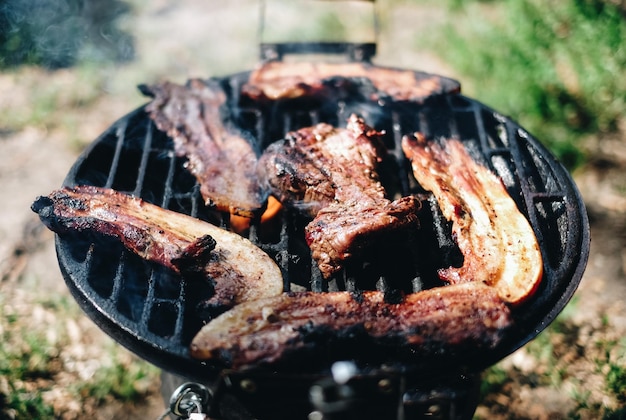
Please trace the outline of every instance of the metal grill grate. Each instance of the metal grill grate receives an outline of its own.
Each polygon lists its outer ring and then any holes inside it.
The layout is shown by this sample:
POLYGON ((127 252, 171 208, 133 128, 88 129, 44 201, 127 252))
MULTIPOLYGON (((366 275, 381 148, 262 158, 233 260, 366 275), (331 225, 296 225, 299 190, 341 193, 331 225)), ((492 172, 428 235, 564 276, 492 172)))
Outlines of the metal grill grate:
MULTIPOLYGON (((424 205, 420 213, 421 229, 362 267, 349 267, 328 282, 324 281, 296 232, 304 223, 297 214, 285 211, 275 234, 258 225, 251 226, 248 237, 276 260, 284 274, 286 291, 297 285, 315 291, 395 287, 411 292, 437 285, 436 268, 449 265, 458 259, 458 252, 449 234, 449 225, 441 216, 436 201, 419 187, 401 150, 400 142, 403 135, 419 130, 434 138, 456 136, 464 142, 475 159, 487 165, 499 175, 519 207, 528 217, 538 237, 545 261, 545 277, 537 296, 516 314, 520 328, 507 343, 474 364, 478 370, 497 361, 531 339, 557 315, 575 291, 586 262, 589 241, 586 214, 577 190, 564 168, 530 135, 514 122, 470 98, 459 95, 436 96, 419 103, 380 100, 374 103, 358 97, 337 102, 321 102, 294 107, 279 103, 271 108, 242 106, 238 93, 249 73, 243 73, 218 80, 229 94, 230 111, 240 128, 249 132, 260 150, 289 131, 322 122, 343 126, 350 113, 357 113, 378 130, 384 130, 389 157, 381 169, 382 182, 391 195, 422 194, 424 205)), ((57 238, 57 253, 67 284, 83 308, 107 333, 140 356, 165 369, 190 378, 214 378, 217 367, 190 359, 187 346, 203 323, 202 300, 210 292, 201 285, 178 277, 125 251, 121 245, 105 238, 57 238)), ((228 217, 205 208, 195 180, 184 168, 184 161, 174 155, 172 142, 165 134, 156 129, 141 107, 125 116, 103 133, 77 161, 65 180, 65 185, 97 185, 127 192, 168 209, 188 214, 228 229, 228 217)))

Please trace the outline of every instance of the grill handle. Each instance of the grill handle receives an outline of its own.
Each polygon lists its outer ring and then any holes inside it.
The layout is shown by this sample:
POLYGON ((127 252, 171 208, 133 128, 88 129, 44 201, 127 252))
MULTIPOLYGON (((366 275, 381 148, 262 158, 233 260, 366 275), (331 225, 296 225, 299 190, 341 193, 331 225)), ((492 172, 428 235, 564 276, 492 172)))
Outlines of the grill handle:
POLYGON ((282 61, 285 55, 323 54, 326 55, 345 55, 351 62, 359 62, 370 63, 372 58, 376 53, 376 43, 318 42, 313 43, 285 42, 280 43, 260 43, 260 58, 264 61, 282 61))
POLYGON ((374 42, 310 41, 300 42, 296 41, 274 42, 264 42, 266 15, 266 0, 260 0, 260 18, 258 39, 259 37, 260 58, 264 61, 282 61, 286 55, 320 54, 325 55, 342 55, 348 58, 349 61, 370 63, 377 50, 377 42, 379 31, 379 18, 375 4, 375 0, 309 0, 312 1, 338 3, 347 3, 351 2, 362 3, 371 3, 372 7, 372 15, 374 42))

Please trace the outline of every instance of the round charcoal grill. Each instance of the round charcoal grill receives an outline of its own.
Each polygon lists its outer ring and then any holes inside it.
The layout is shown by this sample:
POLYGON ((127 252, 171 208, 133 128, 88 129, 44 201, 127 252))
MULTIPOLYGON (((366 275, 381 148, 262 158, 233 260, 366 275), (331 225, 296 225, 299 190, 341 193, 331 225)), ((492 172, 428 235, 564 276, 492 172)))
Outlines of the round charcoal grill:
MULTIPOLYGON (((299 237, 304 223, 297 214, 285 211, 272 229, 254 223, 246 236, 275 259, 284 274, 286 290, 299 286, 315 291, 368 289, 398 287, 410 292, 436 285, 436 269, 456 263, 459 255, 450 234, 450 226, 441 215, 435 199, 417 185, 399 144, 403 135, 421 131, 431 138, 457 137, 464 143, 474 158, 500 175, 510 194, 536 231, 544 259, 544 276, 539 290, 530 301, 514 312, 517 327, 503 344, 479 358, 462 358, 434 374, 425 374, 428 362, 403 360, 400 367, 362 366, 352 382, 351 401, 361 402, 346 412, 361 412, 361 418, 417 418, 438 413, 442 418, 471 417, 476 404, 476 385, 481 371, 530 341, 556 317, 572 296, 582 276, 588 255, 589 237, 587 216, 580 195, 565 168, 531 135, 511 119, 462 94, 436 94, 424 100, 396 102, 390 98, 372 99, 357 92, 340 100, 320 99, 314 101, 276 102, 270 107, 244 100, 238 94, 251 73, 246 72, 215 79, 229 96, 227 104, 231 119, 254 140, 259 151, 289 131, 323 122, 343 127, 351 112, 362 116, 369 125, 386 132, 384 139, 389 152, 380 172, 384 187, 394 195, 417 194, 422 200, 419 231, 415 240, 400 244, 388 244, 391 250, 373 256, 361 266, 340 273, 329 281, 324 281, 299 237)), ((330 365, 287 366, 270 370, 231 371, 190 358, 188 344, 206 320, 201 304, 210 294, 200 282, 185 279, 155 264, 145 262, 112 239, 74 235, 57 236, 57 254, 66 283, 83 310, 109 335, 136 354, 169 372, 211 387, 213 416, 227 418, 304 418, 315 409, 309 394, 313 388, 324 389, 330 379, 330 365)), ((142 106, 114 123, 76 160, 63 185, 92 185, 112 188, 138 196, 149 202, 229 228, 229 217, 205 207, 195 180, 184 168, 185 159, 175 156, 171 139, 156 128, 142 106)), ((456 82, 442 77, 443 91, 455 91, 456 82)), ((431 76, 416 71, 417 78, 431 76)))

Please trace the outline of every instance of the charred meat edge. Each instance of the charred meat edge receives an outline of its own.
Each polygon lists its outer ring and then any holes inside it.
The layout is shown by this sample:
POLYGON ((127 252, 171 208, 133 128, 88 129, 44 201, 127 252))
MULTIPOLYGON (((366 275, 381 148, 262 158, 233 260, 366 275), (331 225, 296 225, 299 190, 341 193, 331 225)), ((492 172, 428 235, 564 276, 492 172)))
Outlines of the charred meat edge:
POLYGON ((146 107, 146 111, 159 129, 167 133, 173 139, 176 155, 188 158, 185 166, 196 178, 200 186, 200 191, 207 205, 213 206, 218 210, 249 218, 258 214, 266 198, 258 186, 255 171, 257 155, 249 140, 231 124, 225 107, 226 95, 222 88, 215 82, 191 79, 185 86, 167 82, 140 88, 144 93, 154 97, 146 107))
POLYGON ((364 81, 370 82, 374 90, 370 99, 374 100, 388 96, 397 101, 419 101, 435 94, 460 92, 460 84, 450 81, 447 87, 440 76, 432 75, 419 76, 413 71, 374 66, 362 63, 267 62, 251 73, 248 81, 242 88, 242 94, 256 101, 267 100, 271 101, 300 98, 311 98, 337 95, 343 91, 349 91, 355 88, 365 91, 364 81))
MULTIPOLYGON (((468 351, 475 355, 494 348, 502 341, 512 324, 511 310, 498 296, 496 290, 481 283, 468 283, 426 290, 389 301, 383 291, 367 291, 356 294, 348 292, 293 292, 241 304, 217 317, 202 328, 191 343, 191 356, 200 360, 213 360, 235 368, 240 368, 275 362, 288 355, 311 346, 322 350, 326 341, 341 337, 344 332, 360 328, 371 338, 370 345, 392 348, 407 348, 418 359, 468 351)), ((363 354, 354 356, 358 358, 369 351, 363 348, 363 354)))
POLYGON ((155 262, 183 274, 205 277, 213 283, 215 293, 207 304, 226 308, 242 302, 278 295, 283 291, 282 273, 273 260, 259 248, 243 237, 187 215, 164 209, 135 197, 110 189, 91 186, 79 186, 53 191, 50 195, 37 198, 32 207, 49 229, 60 234, 70 231, 90 231, 117 238, 125 247, 146 260, 155 262))
POLYGON ((520 211, 499 177, 473 159, 460 141, 453 139, 443 139, 441 143, 430 141, 421 133, 403 137, 402 149, 411 162, 414 176, 423 188, 432 192, 445 218, 452 222, 452 234, 464 258, 463 266, 446 268, 439 271, 440 278, 452 284, 467 282, 482 282, 495 288, 502 299, 510 304, 519 304, 529 298, 539 286, 543 272, 543 262, 538 242, 530 223, 520 211))
POLYGON ((417 211, 420 203, 411 195, 391 202, 387 197, 376 170, 386 153, 381 133, 366 125, 362 119, 353 114, 348 120, 346 128, 339 128, 323 123, 288 133, 286 138, 269 145, 259 160, 258 171, 261 184, 286 205, 299 209, 313 219, 305 228, 305 239, 323 276, 327 278, 340 271, 348 260, 358 257, 366 247, 379 239, 388 239, 395 233, 417 226, 417 211))

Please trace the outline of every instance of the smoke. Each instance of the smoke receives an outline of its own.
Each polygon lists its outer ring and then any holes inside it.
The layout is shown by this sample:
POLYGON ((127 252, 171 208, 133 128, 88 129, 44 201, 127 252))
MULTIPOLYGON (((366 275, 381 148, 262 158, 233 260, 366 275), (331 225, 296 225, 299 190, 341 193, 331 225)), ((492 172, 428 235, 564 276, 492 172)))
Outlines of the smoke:
POLYGON ((35 64, 51 69, 69 67, 82 60, 122 62, 132 60, 134 56, 134 46, 132 37, 119 28, 120 17, 129 12, 131 8, 121 0, 0 0, 0 68, 12 67, 23 64, 35 64))

